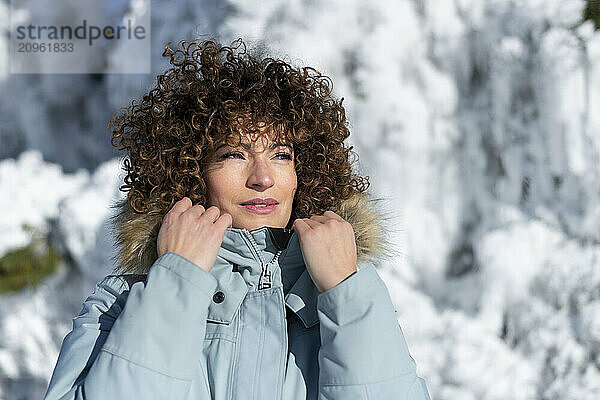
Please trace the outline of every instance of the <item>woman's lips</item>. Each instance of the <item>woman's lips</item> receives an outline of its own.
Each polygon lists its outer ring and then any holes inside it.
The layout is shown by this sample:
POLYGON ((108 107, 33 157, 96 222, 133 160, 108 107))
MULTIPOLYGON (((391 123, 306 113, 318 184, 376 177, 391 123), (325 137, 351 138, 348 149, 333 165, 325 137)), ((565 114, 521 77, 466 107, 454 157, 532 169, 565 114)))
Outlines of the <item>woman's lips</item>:
POLYGON ((274 204, 261 206, 259 205, 248 204, 246 205, 239 205, 244 208, 248 211, 252 213, 259 214, 268 214, 274 211, 278 205, 279 204, 274 204))

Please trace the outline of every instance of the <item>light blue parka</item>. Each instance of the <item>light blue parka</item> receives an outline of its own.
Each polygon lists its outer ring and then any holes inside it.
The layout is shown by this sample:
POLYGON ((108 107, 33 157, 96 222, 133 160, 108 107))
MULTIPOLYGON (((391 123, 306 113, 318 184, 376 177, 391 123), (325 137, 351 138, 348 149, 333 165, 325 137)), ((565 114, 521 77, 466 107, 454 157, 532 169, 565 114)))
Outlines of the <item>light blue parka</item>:
MULTIPOLYGON (((409 352, 387 289, 372 263, 367 260, 374 222, 365 221, 365 210, 351 209, 367 205, 366 201, 358 199, 337 213, 353 224, 359 250, 358 271, 334 287, 322 293, 318 292, 305 266, 296 233, 282 228, 263 227, 252 231, 232 228, 227 229, 214 266, 209 273, 177 253, 169 252, 154 260, 147 274, 109 275, 96 285, 94 292, 86 299, 78 316, 73 319, 73 330, 65 336, 44 400, 84 399, 253 400, 285 400, 324 399, 333 400, 376 399, 428 400, 429 396, 424 380, 416 375, 416 364, 409 352)), ((130 249, 137 243, 128 243, 130 249)))

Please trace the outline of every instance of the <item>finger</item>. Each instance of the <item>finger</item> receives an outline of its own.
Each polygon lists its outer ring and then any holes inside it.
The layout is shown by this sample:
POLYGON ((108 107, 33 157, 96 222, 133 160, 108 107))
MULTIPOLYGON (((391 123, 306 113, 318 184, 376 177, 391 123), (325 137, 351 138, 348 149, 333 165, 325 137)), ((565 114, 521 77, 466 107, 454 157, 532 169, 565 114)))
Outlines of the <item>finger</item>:
POLYGON ((221 213, 218 207, 214 206, 211 206, 199 217, 208 219, 211 223, 213 223, 220 217, 221 213))
POLYGON ((217 220, 214 224, 218 229, 223 231, 224 232, 227 228, 232 226, 232 217, 231 215, 227 213, 223 213, 217 220))
POLYGON ((318 215, 314 215, 310 217, 310 221, 311 220, 321 223, 325 223, 331 219, 331 218, 324 216, 318 215))
POLYGON ((183 197, 183 198, 176 202, 172 208, 169 212, 175 215, 183 213, 185 211, 191 207, 192 207, 192 203, 189 197, 183 197))
POLYGON ((169 211, 164 214, 162 219, 162 223, 164 223, 167 217, 168 216, 172 217, 176 217, 178 216, 187 210, 191 205, 191 201, 188 197, 183 197, 183 198, 177 201, 169 211))
POLYGON ((303 219, 302 221, 306 223, 306 224, 310 226, 310 228, 316 228, 323 224, 319 223, 321 222, 314 221, 310 219, 303 219))
POLYGON ((328 217, 336 219, 341 221, 345 221, 343 218, 334 212, 330 210, 326 210, 323 215, 328 217))
POLYGON ((306 221, 300 218, 299 218, 294 221, 294 222, 292 226, 292 229, 297 232, 300 237, 306 231, 311 229, 309 225, 305 222, 306 221))
POLYGON ((199 217, 206 211, 203 205, 199 204, 197 204, 186 210, 187 213, 191 213, 199 217))

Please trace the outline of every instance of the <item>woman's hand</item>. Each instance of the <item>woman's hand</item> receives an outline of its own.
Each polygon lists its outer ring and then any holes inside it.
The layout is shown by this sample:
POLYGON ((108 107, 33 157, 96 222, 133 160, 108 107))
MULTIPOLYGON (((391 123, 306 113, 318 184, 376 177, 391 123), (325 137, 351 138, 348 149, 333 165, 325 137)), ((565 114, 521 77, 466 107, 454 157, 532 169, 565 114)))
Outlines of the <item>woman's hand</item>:
POLYGON ((159 257, 167 252, 174 252, 186 258, 205 270, 210 271, 214 264, 227 227, 232 226, 232 218, 230 214, 225 213, 221 215, 220 211, 215 205, 206 209, 201 205, 192 206, 192 202, 188 197, 184 197, 176 203, 164 217, 157 237, 157 248, 159 257))
POLYGON ((321 216, 314 216, 295 220, 292 227, 298 234, 302 252, 307 269, 318 290, 323 292, 335 286, 352 274, 357 271, 357 253, 354 232, 351 224, 332 211, 327 211, 321 216))

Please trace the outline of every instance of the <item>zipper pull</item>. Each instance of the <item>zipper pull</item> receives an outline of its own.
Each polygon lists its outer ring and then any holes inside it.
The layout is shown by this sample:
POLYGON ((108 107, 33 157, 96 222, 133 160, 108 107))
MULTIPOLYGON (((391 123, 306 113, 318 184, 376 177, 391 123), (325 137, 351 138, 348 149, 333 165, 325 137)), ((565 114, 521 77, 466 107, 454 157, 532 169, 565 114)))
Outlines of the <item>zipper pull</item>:
POLYGON ((268 264, 261 263, 261 274, 259 278, 259 282, 258 289, 259 290, 270 288, 271 288, 272 284, 272 276, 271 272, 268 267, 268 264))

